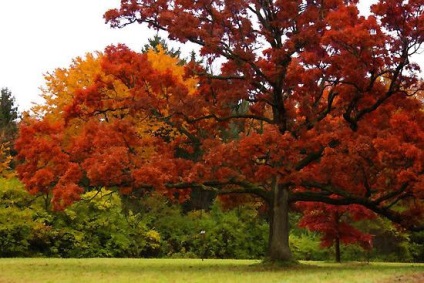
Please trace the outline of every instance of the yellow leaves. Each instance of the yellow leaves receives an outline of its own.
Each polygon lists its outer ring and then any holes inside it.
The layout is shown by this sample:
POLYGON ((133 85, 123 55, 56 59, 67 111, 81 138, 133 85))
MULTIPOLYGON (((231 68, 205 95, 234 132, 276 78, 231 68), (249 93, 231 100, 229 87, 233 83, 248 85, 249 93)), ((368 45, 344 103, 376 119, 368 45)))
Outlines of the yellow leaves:
POLYGON ((104 187, 97 191, 91 191, 84 193, 81 197, 82 200, 95 203, 97 209, 100 210, 107 210, 113 207, 116 203, 120 201, 119 197, 115 194, 114 196, 114 191, 106 189, 104 187))
POLYGON ((21 132, 30 131, 30 135, 21 135, 19 144, 22 163, 19 167, 21 176, 29 190, 35 193, 53 193, 52 203, 56 209, 62 209, 80 198, 83 188, 79 186, 81 179, 85 178, 84 182, 94 187, 118 187, 129 190, 138 182, 145 183, 155 182, 159 186, 170 179, 171 174, 160 173, 180 169, 166 159, 175 153, 172 146, 180 136, 181 128, 185 127, 183 119, 179 119, 179 111, 195 109, 196 104, 186 102, 195 98, 197 83, 197 78, 189 78, 184 67, 178 59, 171 56, 160 46, 157 51, 150 50, 145 54, 136 53, 123 46, 105 48, 104 54, 99 52, 76 58, 68 68, 60 68, 45 75, 46 87, 41 91, 46 104, 35 106, 32 110, 37 117, 25 116, 21 125, 21 132), (143 168, 139 175, 137 168, 143 168))
POLYGON ((0 174, 2 178, 6 178, 8 179, 14 176, 15 175, 14 171, 12 171, 10 167, 10 163, 13 159, 9 151, 10 150, 7 142, 3 142, 5 143, 0 144, 0 174))
POLYGON ((189 91, 188 95, 192 95, 195 93, 197 84, 198 84, 198 80, 194 78, 184 78, 185 73, 185 69, 183 65, 179 64, 179 59, 171 56, 166 53, 163 47, 160 45, 157 47, 158 51, 151 49, 147 52, 147 57, 149 62, 152 66, 154 70, 160 73, 165 73, 169 72, 176 78, 178 82, 182 83, 189 91))
POLYGON ((87 53, 84 58, 78 57, 73 60, 71 66, 68 68, 58 68, 51 73, 47 73, 44 77, 46 83, 46 87, 41 89, 41 95, 45 102, 44 104, 33 107, 32 111, 37 115, 47 117, 54 120, 60 119, 64 107, 70 104, 73 99, 75 91, 92 85, 96 78, 101 75, 101 57, 103 56, 100 52, 94 53, 96 54, 87 53))
POLYGON ((158 249, 160 248, 160 242, 161 240, 160 233, 154 230, 149 230, 146 234, 146 239, 148 243, 149 241, 149 245, 151 248, 158 249))

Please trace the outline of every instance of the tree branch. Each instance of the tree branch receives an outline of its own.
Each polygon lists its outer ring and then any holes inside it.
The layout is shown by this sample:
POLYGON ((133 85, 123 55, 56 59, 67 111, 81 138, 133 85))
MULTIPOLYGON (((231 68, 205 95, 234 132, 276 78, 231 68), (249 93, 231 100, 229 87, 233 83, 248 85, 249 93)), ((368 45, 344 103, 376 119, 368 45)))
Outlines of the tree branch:
POLYGON ((200 121, 209 119, 213 119, 217 121, 222 122, 228 121, 234 119, 252 119, 262 121, 271 124, 274 122, 272 120, 265 117, 253 115, 251 114, 244 114, 232 115, 225 117, 219 117, 214 114, 211 114, 196 118, 191 119, 186 115, 182 113, 175 113, 181 115, 185 118, 186 122, 191 123, 199 122, 200 121))
POLYGON ((381 207, 380 205, 382 201, 387 200, 386 196, 378 202, 374 201, 367 198, 351 194, 339 188, 337 188, 328 184, 324 184, 316 182, 309 181, 300 184, 305 187, 322 189, 325 193, 319 192, 299 192, 291 194, 289 200, 291 203, 299 201, 314 202, 320 202, 335 205, 347 205, 356 204, 361 205, 380 215, 385 217, 391 221, 400 225, 410 231, 424 231, 424 225, 418 224, 419 225, 414 225, 407 222, 404 215, 396 211, 391 209, 391 205, 381 207), (331 197, 331 193, 338 196, 337 198, 331 197))
POLYGON ((206 191, 212 191, 220 195, 231 194, 252 194, 257 196, 268 202, 270 201, 270 197, 268 193, 262 186, 245 181, 231 180, 222 182, 220 181, 210 181, 199 183, 192 182, 170 183, 165 184, 165 187, 171 189, 190 189, 194 188, 206 191), (237 186, 236 188, 234 187, 228 188, 228 186, 237 186))

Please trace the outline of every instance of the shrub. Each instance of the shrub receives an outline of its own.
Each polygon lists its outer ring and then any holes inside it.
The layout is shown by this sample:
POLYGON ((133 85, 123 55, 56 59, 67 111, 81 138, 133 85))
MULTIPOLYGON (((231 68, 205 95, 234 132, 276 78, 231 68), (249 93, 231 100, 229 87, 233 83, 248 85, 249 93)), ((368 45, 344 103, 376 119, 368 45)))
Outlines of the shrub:
POLYGON ((0 185, 0 256, 5 257, 30 256, 29 248, 30 244, 29 239, 31 238, 32 232, 38 224, 36 220, 34 220, 34 213, 28 206, 32 199, 16 179, 6 179, 0 178, 0 185))
POLYGON ((328 249, 324 249, 320 247, 320 237, 317 233, 311 232, 305 230, 303 233, 291 234, 289 238, 292 252, 295 258, 301 260, 314 260, 316 261, 329 260, 330 256, 328 249))

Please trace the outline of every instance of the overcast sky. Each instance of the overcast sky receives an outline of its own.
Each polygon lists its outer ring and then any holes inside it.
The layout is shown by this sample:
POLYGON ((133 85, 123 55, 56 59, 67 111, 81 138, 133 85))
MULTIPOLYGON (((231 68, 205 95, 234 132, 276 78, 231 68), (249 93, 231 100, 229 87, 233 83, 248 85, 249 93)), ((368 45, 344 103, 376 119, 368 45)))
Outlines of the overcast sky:
MULTIPOLYGON (((27 110, 31 107, 31 102, 41 102, 39 87, 44 84, 43 74, 60 67, 65 68, 69 66, 73 57, 84 56, 86 52, 101 51, 109 44, 124 43, 131 48, 138 51, 155 33, 139 25, 130 25, 123 29, 111 29, 104 22, 103 13, 109 9, 119 7, 120 0, 0 0, 0 88, 6 87, 11 90, 17 101, 20 111, 27 110)), ((421 54, 419 59, 424 69, 424 55, 421 54)), ((372 0, 363 0, 362 2, 370 2, 372 0)))
POLYGON ((112 29, 104 22, 103 13, 109 9, 119 7, 120 0, 0 0, 0 88, 6 87, 10 89, 15 97, 21 111, 30 109, 32 101, 39 102, 39 87, 44 84, 43 74, 60 67, 68 67, 71 63, 73 57, 84 56, 87 52, 102 51, 108 45, 116 43, 124 43, 134 50, 139 50, 155 32, 144 29, 139 25, 128 26, 124 29, 112 29))

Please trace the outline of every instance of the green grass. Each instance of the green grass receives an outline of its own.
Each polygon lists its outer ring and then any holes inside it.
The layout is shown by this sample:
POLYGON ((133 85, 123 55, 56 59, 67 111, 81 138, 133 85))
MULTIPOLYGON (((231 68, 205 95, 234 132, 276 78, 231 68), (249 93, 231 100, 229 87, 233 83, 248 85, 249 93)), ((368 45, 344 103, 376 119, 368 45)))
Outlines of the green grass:
POLYGON ((215 282, 240 282, 244 283, 255 282, 293 282, 297 283, 332 282, 391 282, 390 278, 414 274, 422 274, 424 279, 424 264, 376 263, 367 264, 363 263, 346 263, 342 264, 315 262, 303 262, 299 266, 285 267, 271 267, 267 265, 262 265, 259 261, 245 260, 222 260, 178 259, 39 259, 18 259, 0 259, 0 283, 11 282, 87 282, 132 282, 200 282, 204 283, 215 282))

